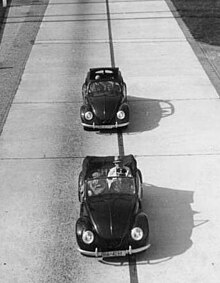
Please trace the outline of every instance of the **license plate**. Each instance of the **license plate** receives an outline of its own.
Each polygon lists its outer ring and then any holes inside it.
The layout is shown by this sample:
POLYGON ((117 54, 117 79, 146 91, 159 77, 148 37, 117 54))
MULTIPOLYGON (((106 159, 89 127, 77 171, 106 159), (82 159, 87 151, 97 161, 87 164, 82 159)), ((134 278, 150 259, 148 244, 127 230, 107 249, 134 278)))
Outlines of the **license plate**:
POLYGON ((105 257, 115 257, 126 256, 126 251, 121 250, 123 251, 118 250, 120 251, 113 251, 103 252, 102 255, 103 259, 105 257))

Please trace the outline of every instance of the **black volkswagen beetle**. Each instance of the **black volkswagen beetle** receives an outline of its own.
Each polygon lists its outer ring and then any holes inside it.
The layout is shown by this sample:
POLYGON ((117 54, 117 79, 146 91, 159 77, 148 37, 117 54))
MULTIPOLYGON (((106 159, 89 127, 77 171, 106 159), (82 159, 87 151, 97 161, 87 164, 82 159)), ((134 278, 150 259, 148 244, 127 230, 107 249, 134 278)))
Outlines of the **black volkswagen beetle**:
POLYGON ((129 122, 129 107, 127 102, 127 98, 126 85, 122 78, 121 73, 118 68, 112 68, 91 68, 88 73, 82 88, 83 104, 80 109, 81 121, 84 129, 110 129, 115 128, 124 127, 128 126, 129 122))
POLYGON ((114 257, 141 252, 149 248, 149 231, 148 218, 141 208, 142 188, 142 179, 140 171, 137 168, 136 161, 132 154, 115 159, 114 156, 102 157, 97 157, 89 156, 84 159, 81 172, 79 176, 78 193, 80 204, 80 216, 76 223, 76 237, 79 247, 79 251, 83 254, 88 256, 103 257, 114 257))

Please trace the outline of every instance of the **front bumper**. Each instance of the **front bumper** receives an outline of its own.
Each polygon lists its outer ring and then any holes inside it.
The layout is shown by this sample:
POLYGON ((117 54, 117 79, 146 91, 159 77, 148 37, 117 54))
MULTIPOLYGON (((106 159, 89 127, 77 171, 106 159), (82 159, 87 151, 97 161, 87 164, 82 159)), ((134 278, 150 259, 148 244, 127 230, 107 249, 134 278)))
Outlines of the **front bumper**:
POLYGON ((125 127, 129 125, 129 122, 119 124, 116 122, 115 124, 107 125, 102 125, 94 124, 96 123, 90 124, 82 123, 83 126, 87 128, 96 129, 109 129, 118 128, 125 127))
POLYGON ((120 250, 104 252, 99 252, 97 247, 95 250, 96 251, 88 251, 80 249, 80 248, 78 249, 80 253, 82 253, 84 255, 96 257, 116 257, 129 255, 141 252, 147 250, 150 246, 150 244, 148 244, 144 246, 139 248, 133 249, 130 245, 128 250, 120 250))

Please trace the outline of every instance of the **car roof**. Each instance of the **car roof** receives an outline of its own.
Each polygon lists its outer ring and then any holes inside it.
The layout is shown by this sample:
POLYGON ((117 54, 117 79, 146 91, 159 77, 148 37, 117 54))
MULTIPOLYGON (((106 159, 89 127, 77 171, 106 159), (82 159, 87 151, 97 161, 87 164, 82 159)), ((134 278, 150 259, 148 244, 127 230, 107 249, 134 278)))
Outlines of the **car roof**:
MULTIPOLYGON (((82 172, 85 178, 90 177, 93 172, 103 170, 108 170, 114 166, 115 166, 114 162, 115 158, 115 156, 98 156, 100 157, 94 156, 88 156, 83 160, 82 171, 82 172)), ((133 155, 128 155, 124 156, 121 156, 120 158, 123 165, 129 167, 133 176, 135 176, 137 168, 137 163, 133 155)))

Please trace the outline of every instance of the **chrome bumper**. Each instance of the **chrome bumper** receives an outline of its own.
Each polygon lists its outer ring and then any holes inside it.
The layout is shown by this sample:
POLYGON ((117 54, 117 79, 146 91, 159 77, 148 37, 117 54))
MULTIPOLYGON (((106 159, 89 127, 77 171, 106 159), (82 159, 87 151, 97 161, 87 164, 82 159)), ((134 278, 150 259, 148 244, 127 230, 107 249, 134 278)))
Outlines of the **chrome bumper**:
POLYGON ((132 248, 130 245, 128 250, 112 251, 106 252, 99 252, 97 247, 96 249, 94 250, 96 251, 89 251, 83 250, 79 248, 78 247, 78 251, 84 255, 96 257, 111 257, 124 256, 133 254, 141 252, 147 250, 150 246, 150 244, 146 244, 148 245, 139 248, 133 249, 132 248), (107 255, 108 254, 110 255, 107 255))
POLYGON ((124 123, 118 124, 118 123, 110 125, 98 125, 94 123, 92 125, 90 124, 82 123, 83 126, 88 128, 95 129, 110 129, 124 127, 129 125, 129 122, 124 123))

